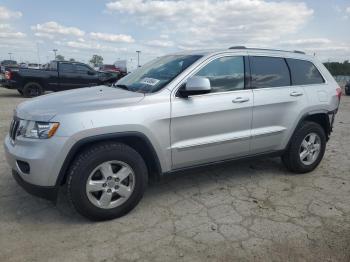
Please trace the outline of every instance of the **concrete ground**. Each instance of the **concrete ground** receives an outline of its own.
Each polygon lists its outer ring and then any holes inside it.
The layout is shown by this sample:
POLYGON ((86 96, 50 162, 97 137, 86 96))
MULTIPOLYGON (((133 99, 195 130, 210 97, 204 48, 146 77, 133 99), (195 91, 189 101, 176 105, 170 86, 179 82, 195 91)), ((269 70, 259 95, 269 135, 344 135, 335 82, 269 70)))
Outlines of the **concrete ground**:
MULTIPOLYGON (((294 175, 286 171, 279 159, 268 159, 249 162, 230 163, 166 177, 159 183, 150 186, 143 200, 131 213, 122 218, 102 223, 93 223, 81 217, 70 207, 63 192, 56 207, 50 202, 32 196, 23 191, 11 177, 11 170, 6 164, 3 148, 0 149, 0 261, 147 261, 350 261, 350 97, 343 97, 339 113, 336 118, 334 131, 328 144, 325 156, 319 167, 312 173, 301 175, 294 175)), ((14 107, 23 100, 16 92, 0 88, 0 141, 7 134, 14 107)))

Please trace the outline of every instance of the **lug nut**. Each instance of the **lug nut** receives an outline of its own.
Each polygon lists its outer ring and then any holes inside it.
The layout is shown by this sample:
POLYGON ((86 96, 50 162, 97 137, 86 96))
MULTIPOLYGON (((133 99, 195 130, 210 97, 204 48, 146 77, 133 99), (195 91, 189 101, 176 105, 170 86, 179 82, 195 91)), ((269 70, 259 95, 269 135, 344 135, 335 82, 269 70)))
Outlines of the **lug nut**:
POLYGON ((106 187, 108 185, 105 183, 101 186, 106 187))
POLYGON ((109 180, 111 180, 113 178, 110 176, 106 178, 109 180))
POLYGON ((111 193, 111 189, 108 189, 107 192, 110 193, 111 193))
POLYGON ((118 189, 120 187, 117 185, 116 184, 115 189, 118 189))

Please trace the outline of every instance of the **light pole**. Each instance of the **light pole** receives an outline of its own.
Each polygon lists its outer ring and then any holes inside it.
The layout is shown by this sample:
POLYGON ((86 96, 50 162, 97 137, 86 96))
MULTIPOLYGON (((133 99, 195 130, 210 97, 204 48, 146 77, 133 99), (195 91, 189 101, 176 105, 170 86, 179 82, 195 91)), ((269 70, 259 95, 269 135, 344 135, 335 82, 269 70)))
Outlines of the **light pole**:
POLYGON ((138 67, 140 67, 140 55, 141 51, 135 51, 137 52, 138 60, 138 67))
POLYGON ((54 52, 54 57, 55 61, 57 56, 56 55, 56 54, 58 50, 56 49, 51 50, 54 52))
POLYGON ((12 60, 12 53, 11 52, 7 53, 9 54, 10 60, 12 60))

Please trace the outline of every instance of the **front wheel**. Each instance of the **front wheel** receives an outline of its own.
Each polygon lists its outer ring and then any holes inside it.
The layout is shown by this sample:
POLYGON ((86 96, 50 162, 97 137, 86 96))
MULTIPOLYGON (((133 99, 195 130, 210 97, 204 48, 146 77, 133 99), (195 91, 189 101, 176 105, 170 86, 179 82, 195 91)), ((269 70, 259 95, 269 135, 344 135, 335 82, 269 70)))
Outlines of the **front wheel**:
POLYGON ((304 122, 296 131, 291 139, 291 142, 288 149, 282 157, 282 161, 289 170, 295 173, 304 173, 309 172, 315 169, 318 165, 322 159, 325 152, 326 144, 326 136, 323 128, 318 124, 314 122, 304 122))
POLYGON ((69 197, 73 205, 80 214, 92 220, 106 220, 116 218, 125 215, 135 207, 141 199, 147 186, 148 178, 147 168, 143 159, 137 151, 130 147, 124 144, 111 142, 107 143, 96 144, 79 155, 71 166, 68 176, 68 191, 69 197))

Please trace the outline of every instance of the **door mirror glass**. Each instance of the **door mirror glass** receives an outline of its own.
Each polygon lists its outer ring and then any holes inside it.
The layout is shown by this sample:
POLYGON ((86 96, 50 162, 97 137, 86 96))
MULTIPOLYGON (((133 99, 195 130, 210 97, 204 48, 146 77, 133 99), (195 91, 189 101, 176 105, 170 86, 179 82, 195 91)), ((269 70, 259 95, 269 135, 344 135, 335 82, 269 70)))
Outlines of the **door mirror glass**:
POLYGON ((184 87, 182 87, 179 91, 180 96, 183 97, 187 97, 192 95, 196 95, 210 93, 211 91, 211 85, 209 79, 204 77, 194 76, 189 78, 188 79, 184 87))

